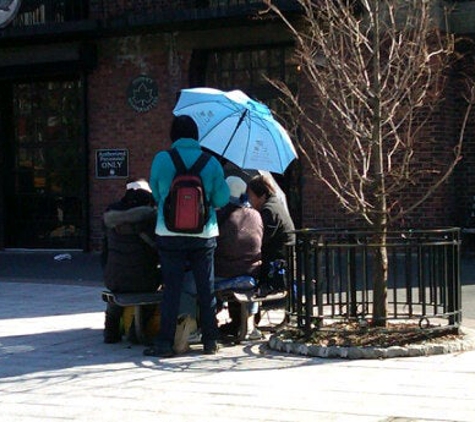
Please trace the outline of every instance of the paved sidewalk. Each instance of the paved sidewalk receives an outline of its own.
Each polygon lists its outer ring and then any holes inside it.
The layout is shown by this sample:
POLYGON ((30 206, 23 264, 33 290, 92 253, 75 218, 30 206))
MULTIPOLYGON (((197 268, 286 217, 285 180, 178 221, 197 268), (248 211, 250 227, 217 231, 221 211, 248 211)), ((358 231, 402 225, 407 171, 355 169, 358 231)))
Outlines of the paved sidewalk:
POLYGON ((344 422, 363 421, 475 421, 475 352, 417 358, 400 358, 384 360, 329 360, 287 355, 267 350, 262 342, 225 347, 218 356, 204 356, 198 350, 184 356, 162 361, 142 356, 142 347, 126 344, 108 345, 102 344, 103 304, 100 298, 101 286, 53 284, 44 279, 43 283, 0 281, 0 404, 2 420, 7 422, 52 421, 204 421, 340 421, 344 422))

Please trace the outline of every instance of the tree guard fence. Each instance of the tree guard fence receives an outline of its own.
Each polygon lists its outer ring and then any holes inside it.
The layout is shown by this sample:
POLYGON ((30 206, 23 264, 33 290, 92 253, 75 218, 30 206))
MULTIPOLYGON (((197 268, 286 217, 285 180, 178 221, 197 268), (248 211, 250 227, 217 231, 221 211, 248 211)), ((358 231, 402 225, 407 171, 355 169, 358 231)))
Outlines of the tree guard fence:
MULTIPOLYGON (((304 229, 296 231, 296 245, 288 249, 289 312, 296 320, 298 326, 308 333, 314 328, 318 328, 330 321, 357 321, 371 323, 373 307, 372 295, 375 281, 375 267, 374 252, 383 245, 374 242, 376 232, 360 230, 304 229)), ((461 306, 460 261, 460 228, 447 228, 432 230, 401 230, 388 232, 386 245, 388 260, 387 295, 387 321, 396 320, 417 321, 421 328, 437 326, 443 327, 460 325, 462 319, 461 306)))

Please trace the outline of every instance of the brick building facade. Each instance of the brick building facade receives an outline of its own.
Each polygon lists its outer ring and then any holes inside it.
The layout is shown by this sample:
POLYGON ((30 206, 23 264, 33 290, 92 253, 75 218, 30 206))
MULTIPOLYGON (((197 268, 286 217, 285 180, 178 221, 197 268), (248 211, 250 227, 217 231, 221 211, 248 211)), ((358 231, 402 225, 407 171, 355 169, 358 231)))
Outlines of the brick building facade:
MULTIPOLYGON (((296 83, 291 40, 280 22, 261 13, 265 8, 262 2, 245 0, 212 1, 152 1, 100 0, 56 2, 52 0, 23 0, 14 19, 2 24, 2 12, 0 8, 0 162, 4 163, 0 194, 0 248, 50 248, 96 250, 100 248, 102 236, 102 213, 107 205, 121 197, 128 178, 148 177, 150 165, 155 153, 169 145, 168 134, 176 94, 180 88, 205 85, 225 89, 238 88, 270 105, 274 110, 279 108, 278 96, 260 74, 296 83), (118 153, 123 159, 110 160, 118 153)), ((473 122, 467 130, 464 157, 453 177, 404 224, 418 226, 465 225, 471 197, 475 194, 475 151, 473 122)), ((277 178, 287 193, 292 214, 299 227, 344 227, 355 223, 342 212, 332 195, 312 177, 303 159, 292 164, 284 176, 277 178)), ((455 136, 463 106, 460 100, 457 73, 454 69, 447 95, 447 101, 435 121, 431 122, 431 133, 443 144, 455 136)), ((282 1, 282 6, 291 17, 299 15, 293 1, 282 1)), ((470 30, 464 26, 460 31, 470 35, 470 30)), ((461 2, 471 10, 472 2, 461 2)), ((462 25, 458 20, 456 13, 453 24, 462 25)))

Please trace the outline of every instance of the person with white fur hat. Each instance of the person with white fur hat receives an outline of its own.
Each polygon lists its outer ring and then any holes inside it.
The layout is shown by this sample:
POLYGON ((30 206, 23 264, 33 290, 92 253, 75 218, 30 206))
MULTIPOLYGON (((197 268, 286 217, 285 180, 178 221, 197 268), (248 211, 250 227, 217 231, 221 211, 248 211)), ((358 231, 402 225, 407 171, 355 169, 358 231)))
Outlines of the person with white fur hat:
MULTIPOLYGON (((215 253, 215 278, 229 278, 244 275, 259 276, 261 264, 261 249, 263 233, 263 223, 259 212, 250 206, 246 196, 247 185, 239 176, 230 176, 225 178, 230 190, 230 202, 218 212, 218 222, 220 234, 217 240, 217 247, 215 253)), ((238 306, 235 311, 230 307, 232 322, 221 330, 231 334, 236 334, 239 326, 240 311, 238 306)), ((263 335, 254 327, 254 314, 248 322, 248 339, 260 339, 263 335)))
MULTIPOLYGON (((154 240, 155 236, 156 208, 149 184, 145 179, 138 179, 127 183, 125 195, 117 202, 110 205, 104 213, 103 218, 105 234, 102 253, 103 275, 105 286, 114 293, 151 292, 156 291, 160 280, 158 268, 159 259, 154 240)), ((104 343, 115 343, 120 341, 122 336, 120 322, 123 312, 123 308, 108 302, 105 314, 104 343)))

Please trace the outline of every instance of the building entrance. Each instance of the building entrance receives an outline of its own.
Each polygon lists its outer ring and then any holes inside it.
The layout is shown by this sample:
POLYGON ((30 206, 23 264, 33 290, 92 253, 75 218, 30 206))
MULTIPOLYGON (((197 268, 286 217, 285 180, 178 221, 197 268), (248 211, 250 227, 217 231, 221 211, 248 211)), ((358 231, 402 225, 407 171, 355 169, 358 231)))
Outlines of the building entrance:
POLYGON ((63 78, 53 80, 7 83, 1 87, 0 104, 0 146, 5 164, 2 184, 3 196, 1 203, 3 218, 3 246, 9 248, 84 249, 86 244, 86 159, 84 127, 84 106, 83 83, 80 78, 63 78))

